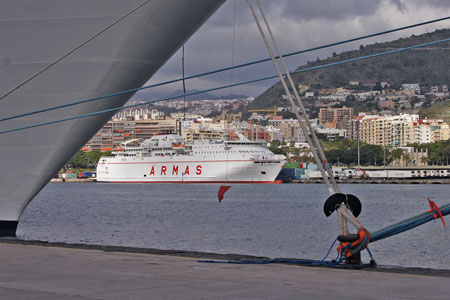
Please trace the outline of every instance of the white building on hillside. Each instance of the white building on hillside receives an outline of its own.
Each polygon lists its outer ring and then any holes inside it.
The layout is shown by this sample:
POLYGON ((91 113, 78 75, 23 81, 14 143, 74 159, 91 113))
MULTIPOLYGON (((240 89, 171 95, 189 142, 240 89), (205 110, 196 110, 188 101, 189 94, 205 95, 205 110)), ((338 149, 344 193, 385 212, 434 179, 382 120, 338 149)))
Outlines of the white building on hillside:
POLYGON ((418 84, 402 84, 402 89, 405 90, 411 91, 417 94, 421 93, 420 92, 420 85, 418 84))

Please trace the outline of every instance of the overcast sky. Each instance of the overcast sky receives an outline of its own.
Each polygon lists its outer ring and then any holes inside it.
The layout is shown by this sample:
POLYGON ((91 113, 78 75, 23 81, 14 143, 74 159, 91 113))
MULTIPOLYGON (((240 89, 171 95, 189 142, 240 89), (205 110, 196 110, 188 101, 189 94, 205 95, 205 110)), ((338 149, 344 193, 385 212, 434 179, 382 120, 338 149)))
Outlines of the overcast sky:
MULTIPOLYGON (((283 53, 291 52, 355 37, 442 17, 448 16, 450 11, 450 0, 308 0, 261 0, 262 5, 280 48, 283 53)), ((185 45, 185 63, 186 75, 192 75, 233 65, 232 64, 234 19, 236 19, 234 41, 234 65, 268 57, 267 52, 250 11, 246 0, 227 0, 223 6, 199 29, 185 45)), ((295 56, 286 59, 291 70, 311 60, 328 57, 334 52, 340 52, 357 48, 362 44, 393 40, 403 37, 450 27, 450 20, 352 43, 295 56)), ((271 62, 235 70, 232 77, 230 71, 217 75, 187 81, 187 89, 205 89, 227 84, 238 82, 276 74, 273 64, 271 62)), ((149 83, 155 83, 181 77, 181 51, 178 51, 159 71, 149 83)), ((275 81, 266 81, 260 83, 233 88, 233 93, 256 96, 275 83, 275 81)), ((159 97, 182 88, 182 83, 154 90, 154 96, 159 97)), ((215 95, 228 95, 232 92, 228 89, 216 92, 215 95)))

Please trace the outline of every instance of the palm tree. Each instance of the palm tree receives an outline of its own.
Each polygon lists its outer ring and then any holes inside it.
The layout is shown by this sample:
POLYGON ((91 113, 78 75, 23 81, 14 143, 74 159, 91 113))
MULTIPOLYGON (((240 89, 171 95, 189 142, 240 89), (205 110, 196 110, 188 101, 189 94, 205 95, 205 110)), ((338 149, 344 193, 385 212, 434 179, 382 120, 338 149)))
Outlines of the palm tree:
POLYGON ((390 154, 391 158, 392 161, 394 165, 398 163, 398 159, 399 161, 403 155, 403 151, 404 150, 396 148, 398 149, 393 149, 390 154))
POLYGON ((411 158, 409 154, 408 153, 404 153, 402 156, 402 157, 406 164, 407 167, 408 165, 408 163, 411 158))
POLYGON ((422 163, 427 165, 429 162, 429 158, 425 156, 422 156, 420 160, 421 160, 422 163))

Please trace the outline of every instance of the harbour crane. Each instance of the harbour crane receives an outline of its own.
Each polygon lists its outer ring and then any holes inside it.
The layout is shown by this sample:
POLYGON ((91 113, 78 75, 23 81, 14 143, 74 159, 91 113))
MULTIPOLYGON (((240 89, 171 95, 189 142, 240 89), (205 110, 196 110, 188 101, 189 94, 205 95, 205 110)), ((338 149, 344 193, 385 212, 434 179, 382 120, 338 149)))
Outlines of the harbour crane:
POLYGON ((273 112, 273 115, 276 116, 277 116, 277 108, 275 105, 273 108, 259 109, 248 110, 248 112, 273 112))

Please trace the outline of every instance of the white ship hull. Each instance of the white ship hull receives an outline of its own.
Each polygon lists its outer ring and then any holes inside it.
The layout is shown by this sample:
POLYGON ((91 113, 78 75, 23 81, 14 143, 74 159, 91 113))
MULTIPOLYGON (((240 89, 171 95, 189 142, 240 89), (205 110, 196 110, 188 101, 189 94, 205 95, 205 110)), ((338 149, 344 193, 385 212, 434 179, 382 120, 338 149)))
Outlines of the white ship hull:
POLYGON ((283 165, 283 160, 257 161, 243 158, 229 160, 218 157, 200 158, 198 161, 188 157, 184 158, 170 157, 172 158, 161 160, 156 160, 153 158, 136 158, 132 160, 123 161, 119 158, 109 158, 99 164, 97 170, 97 182, 142 183, 273 183, 280 171, 283 165))
MULTIPOLYGON (((142 86, 207 19, 226 0, 152 0, 84 46, 0 101, 0 118, 4 118, 135 88, 142 86)), ((4 94, 72 49, 76 47, 144 2, 143 0, 67 0, 63 1, 47 0, 0 0, 0 96, 4 94)), ((115 112, 0 135, 0 235, 14 235, 21 214, 31 200, 59 170, 107 121, 115 112)), ((0 122, 0 131, 4 131, 121 106, 133 95, 129 93, 98 101, 0 122)))
POLYGON ((276 155, 271 152, 264 143, 250 141, 243 136, 237 141, 227 141, 207 140, 197 141, 192 144, 185 144, 183 139, 178 135, 166 135, 162 136, 155 136, 145 141, 132 140, 121 144, 123 148, 114 152, 112 157, 102 157, 98 163, 97 170, 97 182, 167 183, 273 183, 283 166, 286 159, 284 155, 276 155))

